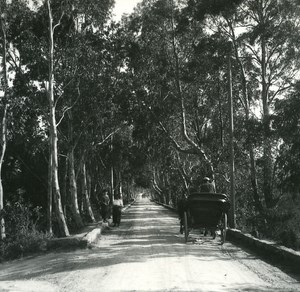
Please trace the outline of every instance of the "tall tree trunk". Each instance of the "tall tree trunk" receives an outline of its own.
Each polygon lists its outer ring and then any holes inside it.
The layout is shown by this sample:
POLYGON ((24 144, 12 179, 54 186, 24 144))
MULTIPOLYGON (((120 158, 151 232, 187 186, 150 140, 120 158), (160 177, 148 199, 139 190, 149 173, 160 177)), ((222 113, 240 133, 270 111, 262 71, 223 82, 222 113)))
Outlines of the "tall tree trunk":
POLYGON ((78 228, 82 228, 84 225, 82 221, 78 205, 78 195, 76 179, 75 171, 74 154, 74 148, 72 147, 69 152, 68 156, 69 164, 69 175, 71 202, 70 206, 71 205, 72 216, 74 220, 77 227, 78 228))
MULTIPOLYGON (((237 61, 240 68, 240 72, 242 89, 242 96, 243 98, 242 103, 244 107, 245 113, 246 122, 250 122, 250 100, 249 100, 246 75, 244 67, 238 51, 238 46, 236 42, 236 38, 232 23, 228 18, 226 20, 229 26, 232 37, 234 53, 237 61)), ((249 153, 250 165, 250 179, 252 187, 253 196, 255 207, 258 212, 262 212, 262 206, 258 190, 257 178, 255 158, 254 151, 253 143, 249 140, 247 145, 249 153)), ((250 136, 249 130, 247 131, 248 138, 250 136)))
POLYGON ((153 176, 152 183, 153 188, 158 196, 160 202, 161 201, 163 200, 163 191, 159 186, 156 179, 156 171, 153 167, 153 174, 152 172, 153 176))
MULTIPOLYGON (((209 158, 204 150, 194 141, 190 137, 187 131, 186 120, 186 115, 185 100, 184 95, 182 91, 180 79, 180 72, 179 59, 178 52, 176 44, 176 35, 174 21, 174 1, 170 0, 172 12, 171 24, 172 28, 172 49, 175 62, 175 80, 177 95, 181 103, 181 130, 183 138, 187 143, 190 146, 194 149, 205 162, 207 165, 208 171, 208 175, 210 175, 214 184, 215 178, 215 173, 214 168, 212 162, 209 158)), ((179 150, 181 149, 176 148, 179 150)))
MULTIPOLYGON (((2 62, 4 95, 1 104, 2 109, 1 112, 2 116, 1 123, 1 134, 0 141, 1 145, 0 154, 0 215, 4 207, 4 196, 2 180, 2 169, 7 143, 7 117, 8 107, 7 94, 8 88, 7 65, 7 58, 6 60, 7 52, 6 26, 6 14, 5 16, 6 8, 6 1, 1 0, 0 5, 1 10, 0 13, 1 28, 2 36, 2 62)), ((1 215, 0 220, 0 238, 2 241, 5 237, 6 239, 5 223, 4 219, 1 215)))
POLYGON ((266 43, 265 38, 266 37, 262 36, 261 43, 261 68, 262 86, 262 90, 261 97, 262 95, 263 113, 263 135, 264 133, 263 142, 263 152, 264 174, 263 178, 264 180, 263 186, 264 196, 267 209, 268 208, 272 207, 274 202, 273 197, 272 189, 273 173, 272 148, 271 140, 270 117, 269 101, 268 96, 268 91, 266 81, 266 43))
POLYGON ((90 192, 88 187, 88 183, 87 176, 86 166, 85 161, 82 166, 82 181, 83 195, 85 199, 86 205, 87 213, 92 221, 92 222, 96 222, 92 209, 90 201, 90 192))
POLYGON ((68 193, 67 189, 68 191, 67 185, 68 187, 68 182, 69 174, 68 176, 69 170, 69 162, 68 155, 67 155, 65 160, 65 164, 64 173, 62 184, 62 191, 61 189, 62 195, 62 200, 63 210, 66 217, 67 217, 67 211, 68 193))
POLYGON ((54 35, 53 27, 52 10, 51 12, 50 0, 47 0, 48 11, 49 23, 49 85, 48 92, 50 112, 50 138, 52 165, 52 171, 53 187, 56 216, 57 221, 60 235, 64 237, 69 236, 69 231, 66 222, 62 207, 58 176, 58 151, 57 144, 58 140, 57 133, 57 129, 55 113, 55 105, 53 88, 54 76, 53 72, 54 60, 54 46, 53 33, 54 35))
MULTIPOLYGON (((0 140, 1 138, 0 144, 1 142, 0 157, 0 214, 4 207, 4 196, 2 180, 2 169, 4 158, 4 157, 6 150, 6 143, 7 145, 6 136, 7 114, 7 110, 8 106, 6 103, 2 112, 1 135, 0 140)), ((0 220, 0 239, 2 240, 7 237, 6 236, 5 227, 5 222, 3 217, 1 215, 0 220)))
POLYGON ((220 93, 220 76, 218 76, 217 90, 218 106, 219 113, 220 131, 220 143, 221 147, 224 147, 225 142, 224 139, 225 138, 224 131, 224 120, 223 116, 222 101, 222 97, 220 93))
POLYGON ((70 204, 72 215, 73 218, 77 227, 78 228, 82 228, 84 224, 83 224, 79 209, 78 202, 78 191, 76 178, 75 169, 75 163, 74 150, 75 146, 73 146, 74 142, 73 135, 73 123, 72 114, 71 110, 69 110, 68 115, 69 118, 68 123, 68 134, 69 144, 71 145, 68 153, 69 171, 69 176, 70 198, 70 204))
POLYGON ((230 196, 231 206, 229 214, 229 223, 231 227, 232 228, 236 228, 236 206, 235 185, 235 173, 234 140, 234 127, 233 108, 232 87, 232 81, 231 60, 231 42, 230 44, 230 51, 228 57, 228 95, 229 101, 228 99, 229 107, 229 127, 230 129, 229 134, 230 140, 229 138, 230 158, 230 196))
POLYGON ((122 196, 120 197, 123 197, 123 193, 122 178, 121 172, 119 169, 118 174, 118 182, 119 180, 118 185, 119 190, 118 190, 120 195, 122 196))
POLYGON ((50 139, 49 148, 49 153, 48 172, 48 185, 47 204, 47 230, 49 234, 53 234, 52 223, 52 215, 53 197, 53 189, 52 162, 52 157, 51 148, 52 148, 51 144, 51 140, 50 139))

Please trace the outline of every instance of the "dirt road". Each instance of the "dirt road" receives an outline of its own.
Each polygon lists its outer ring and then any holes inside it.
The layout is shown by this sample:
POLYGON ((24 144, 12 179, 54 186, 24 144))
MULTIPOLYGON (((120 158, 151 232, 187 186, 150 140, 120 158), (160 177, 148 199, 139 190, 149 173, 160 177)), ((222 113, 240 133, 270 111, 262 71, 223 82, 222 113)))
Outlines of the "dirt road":
POLYGON ((276 268, 262 261, 254 256, 227 242, 220 246, 220 238, 214 239, 195 233, 192 240, 185 245, 183 235, 179 234, 178 220, 172 212, 145 199, 141 199, 123 214, 121 226, 105 231, 96 246, 88 250, 79 250, 67 252, 57 252, 16 261, 0 265, 0 291, 100 291, 210 291, 300 291, 300 282, 276 268))

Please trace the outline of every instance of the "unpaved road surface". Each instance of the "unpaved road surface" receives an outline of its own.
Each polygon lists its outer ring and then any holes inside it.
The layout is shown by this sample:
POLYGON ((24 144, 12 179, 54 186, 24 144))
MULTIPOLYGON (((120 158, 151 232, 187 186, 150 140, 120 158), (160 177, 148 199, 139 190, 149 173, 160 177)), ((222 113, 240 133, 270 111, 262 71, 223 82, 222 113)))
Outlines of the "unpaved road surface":
POLYGON ((198 291, 300 291, 300 284, 297 279, 266 263, 255 256, 244 251, 228 242, 223 245, 220 244, 220 238, 213 239, 199 234, 192 234, 191 241, 185 245, 183 235, 179 234, 178 220, 172 212, 145 199, 141 199, 130 208, 123 215, 121 226, 105 231, 97 244, 92 249, 63 252, 55 252, 2 264, 0 266, 0 291, 72 291, 76 292, 93 291, 198 291))

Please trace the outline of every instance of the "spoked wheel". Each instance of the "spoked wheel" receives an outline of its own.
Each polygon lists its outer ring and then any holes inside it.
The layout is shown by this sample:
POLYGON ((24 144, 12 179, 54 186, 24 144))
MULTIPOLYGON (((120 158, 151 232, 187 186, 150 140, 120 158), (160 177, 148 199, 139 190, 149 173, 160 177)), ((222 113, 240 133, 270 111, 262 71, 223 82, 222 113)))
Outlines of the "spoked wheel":
POLYGON ((187 242, 188 238, 188 233, 189 235, 188 228, 188 223, 187 216, 187 212, 184 212, 184 228, 185 242, 187 242))
POLYGON ((226 239, 227 223, 227 214, 225 213, 224 212, 222 221, 221 234, 221 244, 225 244, 224 243, 226 239))

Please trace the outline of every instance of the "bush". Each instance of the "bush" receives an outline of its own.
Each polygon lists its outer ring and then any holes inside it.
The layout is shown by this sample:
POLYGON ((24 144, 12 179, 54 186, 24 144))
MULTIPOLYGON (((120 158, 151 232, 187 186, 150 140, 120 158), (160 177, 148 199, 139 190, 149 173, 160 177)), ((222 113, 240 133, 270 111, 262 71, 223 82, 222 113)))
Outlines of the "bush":
POLYGON ((272 211, 267 214, 269 230, 269 236, 273 238, 283 245, 287 247, 292 248, 296 250, 300 250, 300 217, 299 210, 300 204, 299 200, 295 199, 291 196, 287 194, 279 201, 277 206, 272 211))
POLYGON ((16 258, 36 252, 44 250, 46 245, 46 239, 50 239, 50 235, 39 230, 38 229, 38 224, 42 216, 40 207, 33 208, 30 204, 24 203, 22 200, 14 203, 7 203, 2 214, 5 221, 6 233, 6 237, 0 244, 0 260, 7 260, 16 258))
POLYGON ((286 230, 282 231, 279 235, 279 238, 282 244, 287 247, 293 248, 297 248, 297 236, 294 230, 288 229, 290 230, 286 230))
POLYGON ((46 248, 46 240, 51 237, 47 234, 34 230, 28 230, 28 231, 18 235, 14 237, 7 237, 1 244, 1 256, 2 260, 10 260, 41 251, 44 251, 46 248))

